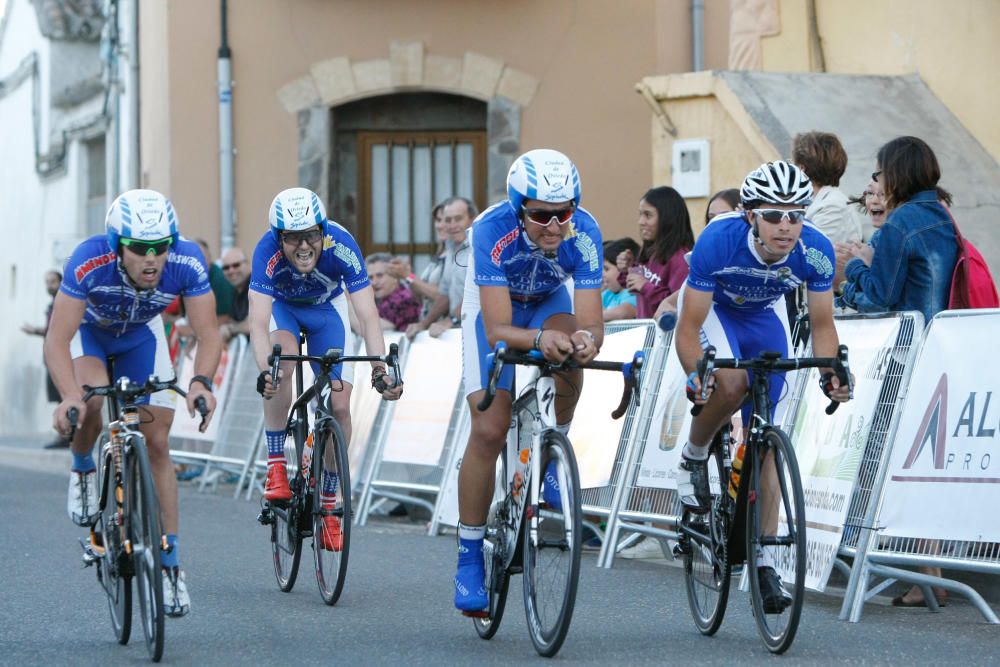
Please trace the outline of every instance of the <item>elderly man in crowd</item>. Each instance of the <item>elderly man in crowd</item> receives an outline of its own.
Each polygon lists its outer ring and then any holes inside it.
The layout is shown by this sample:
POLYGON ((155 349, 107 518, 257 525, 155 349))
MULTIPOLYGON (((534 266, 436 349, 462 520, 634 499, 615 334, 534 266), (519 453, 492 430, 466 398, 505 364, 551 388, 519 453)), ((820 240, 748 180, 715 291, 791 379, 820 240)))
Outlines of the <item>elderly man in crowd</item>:
POLYGON ((392 258, 388 253, 375 253, 366 258, 366 262, 369 279, 374 290, 375 300, 383 330, 392 330, 405 331, 407 327, 419 319, 422 305, 406 285, 389 272, 389 264, 392 258))

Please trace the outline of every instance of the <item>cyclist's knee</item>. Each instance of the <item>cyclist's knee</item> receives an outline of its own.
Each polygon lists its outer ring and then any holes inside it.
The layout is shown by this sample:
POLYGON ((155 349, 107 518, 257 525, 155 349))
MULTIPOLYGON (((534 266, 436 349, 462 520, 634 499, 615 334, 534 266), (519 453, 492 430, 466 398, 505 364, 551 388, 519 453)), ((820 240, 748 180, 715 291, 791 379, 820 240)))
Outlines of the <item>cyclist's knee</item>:
POLYGON ((337 422, 343 430, 348 430, 351 426, 350 404, 343 405, 335 403, 332 407, 333 414, 337 422))
POLYGON ((508 420, 500 423, 496 420, 487 420, 483 419, 473 423, 470 433, 469 443, 467 448, 482 456, 494 456, 498 455, 506 441, 509 424, 508 420))
POLYGON ((747 387, 745 379, 738 376, 726 375, 719 374, 713 394, 713 398, 722 405, 734 411, 741 404, 746 395, 747 387))

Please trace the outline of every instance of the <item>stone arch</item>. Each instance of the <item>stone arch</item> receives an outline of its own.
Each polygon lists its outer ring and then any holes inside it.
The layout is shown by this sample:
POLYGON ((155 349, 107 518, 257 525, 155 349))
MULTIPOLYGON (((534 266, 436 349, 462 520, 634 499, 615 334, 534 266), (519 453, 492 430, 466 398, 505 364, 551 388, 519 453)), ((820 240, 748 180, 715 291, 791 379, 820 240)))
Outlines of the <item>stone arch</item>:
POLYGON ((502 61, 468 50, 461 59, 426 53, 422 42, 391 42, 388 58, 358 61, 342 56, 314 63, 308 74, 284 85, 275 93, 287 112, 297 114, 299 130, 299 183, 328 199, 329 170, 332 160, 330 108, 371 96, 417 91, 450 93, 475 98, 487 103, 488 180, 487 189, 489 200, 493 201, 506 195, 505 178, 508 169, 520 150, 520 109, 530 104, 538 88, 538 79, 509 66, 502 61))

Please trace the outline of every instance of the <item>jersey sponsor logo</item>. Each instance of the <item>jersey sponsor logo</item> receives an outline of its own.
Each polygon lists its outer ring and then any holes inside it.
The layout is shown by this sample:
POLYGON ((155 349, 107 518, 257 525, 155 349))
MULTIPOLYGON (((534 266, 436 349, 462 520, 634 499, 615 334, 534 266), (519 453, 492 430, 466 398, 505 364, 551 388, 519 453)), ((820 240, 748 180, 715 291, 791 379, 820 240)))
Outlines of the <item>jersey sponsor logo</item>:
POLYGON ((324 251, 334 247, 335 243, 331 235, 328 234, 324 236, 323 245, 323 249, 324 251))
POLYGON ((589 270, 594 271, 600 270, 601 266, 596 245, 587 233, 583 232, 577 232, 575 243, 577 249, 580 253, 583 261, 587 263, 589 270))
POLYGON ((815 248, 807 248, 805 252, 806 261, 809 265, 813 266, 822 277, 827 278, 833 276, 833 266, 828 257, 821 251, 815 248))
POLYGON ((334 244, 334 256, 336 257, 344 263, 351 266, 355 273, 360 273, 362 270, 361 264, 359 259, 352 249, 341 242, 340 244, 334 244))
POLYGON ((494 246, 490 253, 491 261, 497 266, 501 266, 501 255, 504 249, 507 247, 519 236, 520 230, 519 228, 515 228, 499 239, 494 246))
POLYGON ((207 280, 207 273, 201 261, 192 256, 171 253, 169 256, 169 262, 182 264, 190 267, 197 273, 199 280, 207 280))
POLYGON ((92 258, 91 258, 75 269, 74 275, 77 282, 81 283, 86 276, 94 270, 103 266, 110 264, 116 260, 116 253, 111 252, 92 258))
POLYGON ((268 261, 265 268, 265 273, 269 278, 273 278, 274 274, 275 268, 283 255, 282 250, 277 250, 268 261))

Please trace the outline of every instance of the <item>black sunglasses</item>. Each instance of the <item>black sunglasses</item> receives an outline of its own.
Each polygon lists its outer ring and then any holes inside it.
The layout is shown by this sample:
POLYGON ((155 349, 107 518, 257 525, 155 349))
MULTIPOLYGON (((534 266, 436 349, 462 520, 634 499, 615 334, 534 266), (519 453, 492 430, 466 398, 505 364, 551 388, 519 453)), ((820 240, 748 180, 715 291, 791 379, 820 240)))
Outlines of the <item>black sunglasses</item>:
POLYGON ((244 259, 239 261, 228 264, 223 264, 221 267, 223 271, 228 271, 240 267, 244 263, 244 259))
POLYGON ((122 245, 135 255, 146 256, 151 254, 159 256, 167 252, 172 244, 172 239, 166 239, 154 242, 147 242, 124 238, 119 240, 122 245))
POLYGON ((318 241, 322 238, 323 234, 322 230, 315 229, 310 231, 300 232, 286 232, 282 234, 282 239, 283 243, 294 246, 300 245, 303 240, 308 243, 314 243, 318 241))

